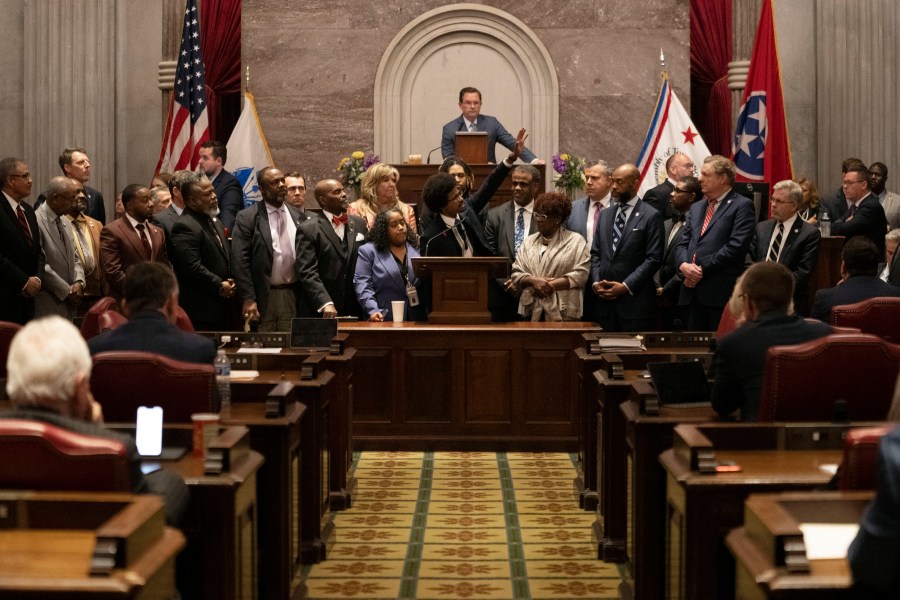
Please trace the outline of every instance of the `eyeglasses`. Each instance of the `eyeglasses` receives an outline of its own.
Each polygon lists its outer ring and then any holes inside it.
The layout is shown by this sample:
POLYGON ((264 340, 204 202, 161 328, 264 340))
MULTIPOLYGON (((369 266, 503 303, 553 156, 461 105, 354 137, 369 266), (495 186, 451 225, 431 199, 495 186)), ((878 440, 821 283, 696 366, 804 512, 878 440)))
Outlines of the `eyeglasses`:
POLYGON ((31 180, 33 176, 29 173, 24 173, 26 174, 11 174, 7 177, 14 177, 21 178, 27 180, 31 180))
POLYGON ((676 187, 675 187, 673 191, 675 193, 693 193, 689 190, 681 189, 676 187))
POLYGON ((858 181, 846 181, 842 182, 842 187, 850 187, 851 185, 864 183, 867 181, 865 180, 860 180, 858 181))
POLYGON ((548 215, 541 213, 534 213, 533 215, 534 217, 537 222, 541 222, 545 221, 549 219, 558 219, 559 217, 552 215, 548 215))

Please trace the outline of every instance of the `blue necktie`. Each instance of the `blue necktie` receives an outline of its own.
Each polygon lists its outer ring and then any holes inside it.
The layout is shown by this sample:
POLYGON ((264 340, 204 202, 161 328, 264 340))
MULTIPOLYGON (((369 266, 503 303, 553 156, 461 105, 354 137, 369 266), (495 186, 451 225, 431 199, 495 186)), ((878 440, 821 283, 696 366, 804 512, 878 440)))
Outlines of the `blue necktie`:
POLYGON ((523 242, 525 233, 524 228, 524 208, 519 208, 515 229, 514 246, 514 253, 517 254, 518 250, 523 242))
POLYGON ((614 224, 614 229, 612 243, 613 252, 615 252, 618 244, 621 239, 625 225, 626 220, 625 217, 625 211, 626 205, 621 204, 614 224))

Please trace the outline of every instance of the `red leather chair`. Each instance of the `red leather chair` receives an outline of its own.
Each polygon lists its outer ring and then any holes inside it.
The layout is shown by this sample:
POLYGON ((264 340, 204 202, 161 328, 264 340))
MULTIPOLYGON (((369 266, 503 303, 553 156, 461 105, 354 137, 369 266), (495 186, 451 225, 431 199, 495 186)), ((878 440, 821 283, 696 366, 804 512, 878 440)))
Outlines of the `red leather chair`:
POLYGON ((844 443, 844 454, 838 477, 838 487, 842 490, 871 490, 876 489, 878 481, 878 466, 879 446, 882 437, 894 429, 897 425, 892 424, 876 427, 852 429, 848 431, 844 443))
POLYGON ((763 384, 759 417, 759 421, 885 421, 892 399, 900 365, 900 347, 886 342, 877 336, 869 334, 832 334, 822 338, 794 346, 774 346, 768 351, 763 384), (845 408, 837 401, 846 401, 845 408))
POLYGON ((8 357, 8 352, 13 338, 17 332, 21 329, 21 325, 10 322, 0 321, 0 378, 4 378, 8 375, 6 365, 8 357))
POLYGON ((105 352, 94 355, 91 379, 91 390, 94 397, 102 406, 105 420, 111 422, 131 423, 135 421, 137 408, 141 406, 162 406, 164 413, 164 422, 169 423, 191 423, 191 413, 218 412, 215 388, 215 371, 212 365, 181 362, 167 357, 151 353, 130 351, 126 352, 105 352))
POLYGON ((831 321, 832 325, 855 327, 866 333, 875 334, 892 343, 900 343, 900 297, 875 297, 852 304, 833 307, 831 321))
POLYGON ((129 457, 122 442, 116 440, 79 434, 42 422, 14 419, 0 419, 0 489, 87 491, 132 491, 129 457))
POLYGON ((121 313, 118 303, 113 297, 106 296, 94 303, 85 314, 81 323, 80 331, 85 340, 88 340, 109 328, 114 324, 116 326, 128 320, 121 313), (107 315, 110 311, 121 315, 121 322, 111 315, 107 315), (101 316, 105 317, 101 323, 101 316))

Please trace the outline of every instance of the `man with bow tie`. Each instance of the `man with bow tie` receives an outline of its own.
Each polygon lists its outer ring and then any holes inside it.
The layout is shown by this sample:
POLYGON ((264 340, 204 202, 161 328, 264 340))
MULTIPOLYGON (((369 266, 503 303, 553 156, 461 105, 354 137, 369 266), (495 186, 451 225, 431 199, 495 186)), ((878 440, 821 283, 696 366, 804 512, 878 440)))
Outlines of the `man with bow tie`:
POLYGON ((365 219, 347 213, 347 196, 343 185, 333 178, 317 182, 313 195, 323 211, 300 225, 296 241, 296 268, 302 291, 298 298, 298 316, 310 318, 318 317, 331 318, 339 316, 363 316, 354 291, 352 280, 355 272, 359 246, 365 241, 368 233, 365 219))
POLYGON ((242 302, 242 316, 245 321, 259 321, 258 331, 290 331, 292 319, 296 317, 296 306, 298 291, 295 262, 295 239, 298 227, 306 219, 293 207, 286 203, 287 189, 283 173, 278 168, 268 167, 258 171, 257 178, 263 202, 240 211, 235 220, 232 236, 232 272, 236 283, 238 296, 242 302))

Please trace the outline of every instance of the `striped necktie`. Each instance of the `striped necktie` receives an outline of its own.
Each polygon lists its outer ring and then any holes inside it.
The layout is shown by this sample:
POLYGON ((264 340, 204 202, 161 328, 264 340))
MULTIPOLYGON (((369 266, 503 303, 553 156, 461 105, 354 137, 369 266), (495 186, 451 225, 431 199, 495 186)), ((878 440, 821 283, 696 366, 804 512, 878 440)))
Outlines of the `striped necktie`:
POLYGON ((619 207, 618 213, 614 223, 614 227, 612 243, 612 249, 614 253, 622 237, 626 221, 625 213, 627 205, 622 203, 619 207))
POLYGON ((777 262, 778 260, 782 242, 784 230, 784 226, 783 222, 779 222, 777 228, 777 232, 768 255, 767 261, 777 262))

